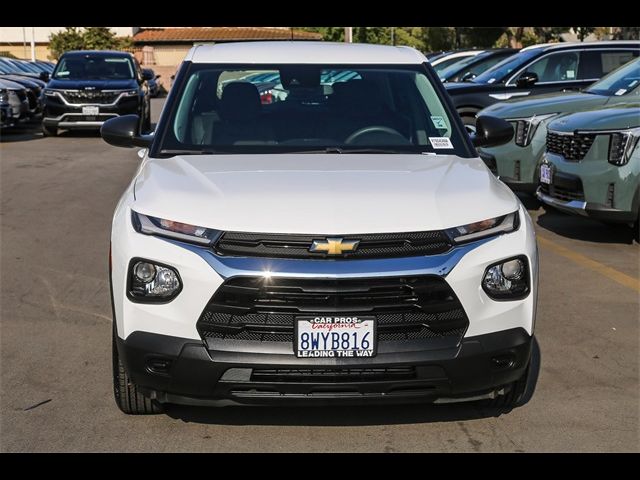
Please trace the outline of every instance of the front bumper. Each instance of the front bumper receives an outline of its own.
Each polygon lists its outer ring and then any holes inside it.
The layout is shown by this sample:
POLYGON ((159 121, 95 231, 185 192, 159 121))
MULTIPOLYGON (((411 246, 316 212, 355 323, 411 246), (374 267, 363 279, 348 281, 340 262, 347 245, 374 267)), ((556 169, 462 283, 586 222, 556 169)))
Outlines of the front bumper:
POLYGON ((463 339, 459 345, 446 345, 432 341, 424 341, 423 349, 411 352, 396 351, 389 345, 376 356, 364 362, 356 359, 334 359, 322 361, 296 358, 286 346, 278 353, 220 351, 208 349, 202 341, 135 331, 125 340, 117 338, 118 352, 129 375, 144 394, 160 402, 193 405, 274 404, 300 405, 321 404, 325 402, 355 404, 459 401, 487 397, 521 377, 529 362, 532 338, 523 328, 517 328, 463 339), (295 376, 301 370, 312 371, 321 368, 323 379, 295 376), (367 380, 367 372, 383 368, 388 374, 381 373, 375 378, 367 380), (360 378, 350 377, 349 381, 341 381, 340 376, 354 370, 360 378), (397 368, 405 374, 400 378, 392 372, 397 368))
POLYGON ((100 128, 105 121, 122 115, 133 114, 139 114, 140 110, 138 97, 132 97, 118 101, 115 105, 91 104, 90 106, 96 106, 100 109, 98 115, 87 115, 83 113, 83 106, 88 106, 90 105, 80 105, 66 104, 54 97, 53 99, 45 97, 45 103, 43 113, 43 123, 49 127, 68 129, 93 129, 100 128))
POLYGON ((568 161, 558 154, 546 152, 543 157, 543 162, 550 166, 552 173, 552 182, 550 186, 540 184, 536 192, 538 199, 545 203, 568 213, 591 217, 597 220, 620 223, 632 223, 637 220, 640 207, 640 151, 636 150, 628 163, 623 166, 616 166, 608 163, 608 137, 599 134, 589 151, 581 161, 568 161))

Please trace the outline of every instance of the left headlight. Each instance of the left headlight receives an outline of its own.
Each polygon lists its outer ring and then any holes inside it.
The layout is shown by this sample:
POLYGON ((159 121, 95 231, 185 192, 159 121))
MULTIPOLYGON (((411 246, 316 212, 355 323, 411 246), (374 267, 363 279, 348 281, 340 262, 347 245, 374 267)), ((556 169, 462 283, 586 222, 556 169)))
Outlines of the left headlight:
POLYGON ((636 128, 634 129, 611 133, 610 138, 608 160, 611 164, 618 166, 623 166, 627 164, 635 147, 637 144, 640 137, 640 128, 636 128))
POLYGON ((521 147, 525 147, 529 145, 538 127, 542 121, 549 119, 557 115, 557 113, 549 113, 551 114, 535 115, 531 117, 510 119, 506 121, 516 124, 514 126, 514 140, 515 144, 521 147))
POLYGON ((141 214, 132 210, 132 223, 134 228, 137 232, 149 235, 154 235, 197 244, 205 246, 210 246, 217 240, 221 232, 217 230, 207 228, 141 214))
POLYGON ((454 243, 458 244, 476 240, 483 238, 510 232, 517 230, 519 226, 519 213, 517 211, 506 215, 476 222, 446 230, 447 233, 454 243))
POLYGON ((128 90, 121 93, 126 97, 130 97, 139 95, 138 94, 138 90, 128 90))
POLYGON ((524 298, 529 294, 530 289, 529 280, 528 263, 526 257, 522 256, 518 256, 492 265, 487 268, 482 279, 482 288, 489 297, 495 300, 516 300, 524 298))

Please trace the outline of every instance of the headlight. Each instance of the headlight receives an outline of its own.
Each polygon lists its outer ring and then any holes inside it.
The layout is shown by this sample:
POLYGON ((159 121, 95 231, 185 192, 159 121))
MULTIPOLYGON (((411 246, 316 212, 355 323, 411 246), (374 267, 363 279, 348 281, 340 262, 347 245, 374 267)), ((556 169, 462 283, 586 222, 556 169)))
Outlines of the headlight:
POLYGON ((487 268, 483 276, 482 283, 482 287, 485 292, 490 297, 497 300, 514 300, 521 299, 527 296, 530 290, 529 283, 528 263, 526 257, 521 256, 502 261, 487 268))
POLYGON ((57 92, 56 90, 46 89, 46 87, 43 91, 43 94, 50 97, 57 96, 57 92))
POLYGON ((209 246, 213 244, 220 234, 218 230, 211 229, 145 215, 132 211, 132 221, 134 229, 138 232, 144 234, 161 236, 187 242, 196 243, 202 245, 209 246))
POLYGON ((162 265, 149 260, 139 259, 133 259, 130 263, 127 293, 129 298, 134 302, 151 303, 160 303, 167 302, 176 297, 182 289, 180 278, 176 270, 166 265, 162 265))
POLYGON ((3 103, 7 103, 9 98, 8 91, 6 90, 0 90, 0 102, 3 103))
POLYGON ((519 215, 517 211, 510 214, 464 225, 459 227, 448 229, 447 233, 453 242, 457 244, 514 231, 519 227, 519 215))
POLYGON ((524 147, 529 145, 537 129, 541 122, 557 115, 557 113, 549 113, 551 114, 539 115, 541 116, 535 115, 533 117, 513 119, 507 120, 512 123, 515 123, 514 128, 515 133, 514 136, 514 142, 519 146, 524 147))
POLYGON ((640 128, 636 128, 636 129, 612 133, 610 135, 608 162, 619 167, 627 164, 636 145, 640 136, 640 128))
POLYGON ((130 91, 126 91, 122 92, 123 96, 128 97, 137 96, 138 94, 138 90, 128 90, 130 91))

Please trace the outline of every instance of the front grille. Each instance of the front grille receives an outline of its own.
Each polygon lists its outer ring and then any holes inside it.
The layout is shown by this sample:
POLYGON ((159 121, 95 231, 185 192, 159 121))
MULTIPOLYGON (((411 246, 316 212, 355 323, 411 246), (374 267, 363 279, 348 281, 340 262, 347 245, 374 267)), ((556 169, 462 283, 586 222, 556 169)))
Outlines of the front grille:
POLYGON ((407 256, 432 255, 446 252, 452 247, 449 238, 444 231, 425 231, 421 232, 348 235, 275 234, 234 232, 225 232, 218 241, 215 248, 219 255, 282 258, 354 259, 407 256), (341 238, 345 241, 355 240, 360 241, 355 251, 333 256, 323 252, 310 252, 309 250, 314 240, 324 240, 332 237, 341 238))
POLYGON ((395 341, 456 336, 462 337, 468 325, 468 319, 461 304, 453 291, 442 278, 434 276, 326 280, 328 279, 304 279, 249 277, 237 277, 229 279, 216 291, 197 322, 197 328, 202 338, 216 338, 241 340, 293 342, 295 316, 300 315, 373 315, 377 317, 378 337, 379 341, 395 341))
POLYGON ((334 368, 293 369, 287 368, 261 369, 253 369, 250 379, 253 382, 276 382, 281 383, 285 382, 298 383, 328 383, 351 382, 369 382, 403 380, 411 380, 416 378, 416 371, 414 366, 402 366, 401 367, 359 368, 334 368))
POLYGON ((113 104, 121 92, 88 91, 62 91, 61 93, 68 103, 77 104, 85 104, 89 103, 94 104, 113 104))
POLYGON ((580 184, 579 189, 569 188, 564 187, 556 185, 540 184, 541 192, 552 197, 562 201, 584 201, 584 193, 580 184))
POLYGON ((549 152, 561 155, 567 160, 572 161, 579 161, 583 159, 590 149, 595 139, 596 134, 559 134, 548 130, 546 140, 546 147, 549 152))

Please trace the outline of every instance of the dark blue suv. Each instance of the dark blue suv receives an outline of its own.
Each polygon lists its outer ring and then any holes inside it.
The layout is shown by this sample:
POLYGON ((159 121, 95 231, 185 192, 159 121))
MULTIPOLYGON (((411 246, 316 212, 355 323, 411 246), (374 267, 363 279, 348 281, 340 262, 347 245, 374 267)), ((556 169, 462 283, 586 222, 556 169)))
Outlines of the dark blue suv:
POLYGON ((147 83, 148 75, 144 73, 136 59, 130 53, 111 51, 71 51, 64 54, 59 60, 43 93, 44 101, 44 109, 42 127, 45 135, 56 135, 59 129, 99 129, 106 120, 122 115, 135 114, 141 119, 139 127, 141 134, 150 131, 150 97, 147 83))

